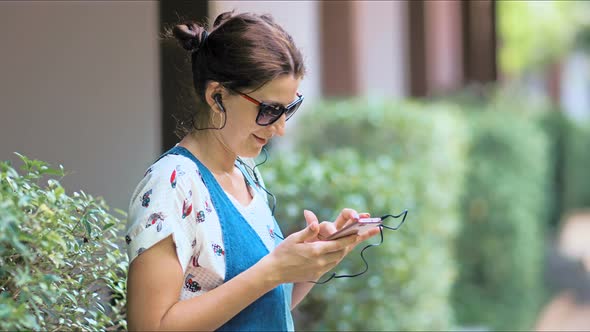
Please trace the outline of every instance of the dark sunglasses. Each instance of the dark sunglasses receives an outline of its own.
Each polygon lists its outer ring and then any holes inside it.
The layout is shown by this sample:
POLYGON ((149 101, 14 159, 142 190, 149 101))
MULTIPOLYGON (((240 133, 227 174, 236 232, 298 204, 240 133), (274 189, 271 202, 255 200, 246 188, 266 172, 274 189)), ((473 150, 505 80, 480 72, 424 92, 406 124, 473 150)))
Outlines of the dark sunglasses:
POLYGON ((292 102, 286 106, 278 105, 273 105, 262 102, 255 99, 244 93, 237 91, 233 91, 240 95, 244 98, 257 105, 259 108, 258 114, 256 119, 256 123, 261 126, 267 126, 272 124, 278 120, 284 113, 288 121, 301 105, 304 99, 303 95, 297 92, 297 99, 292 102))

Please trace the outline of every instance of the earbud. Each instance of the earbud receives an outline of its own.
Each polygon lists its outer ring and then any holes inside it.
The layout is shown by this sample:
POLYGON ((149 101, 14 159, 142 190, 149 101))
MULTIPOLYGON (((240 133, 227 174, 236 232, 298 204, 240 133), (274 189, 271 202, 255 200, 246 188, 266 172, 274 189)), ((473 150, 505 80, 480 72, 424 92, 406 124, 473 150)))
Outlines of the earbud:
POLYGON ((213 98, 220 109, 221 111, 225 113, 225 110, 222 104, 221 99, 222 99, 221 94, 215 94, 213 97, 213 98))

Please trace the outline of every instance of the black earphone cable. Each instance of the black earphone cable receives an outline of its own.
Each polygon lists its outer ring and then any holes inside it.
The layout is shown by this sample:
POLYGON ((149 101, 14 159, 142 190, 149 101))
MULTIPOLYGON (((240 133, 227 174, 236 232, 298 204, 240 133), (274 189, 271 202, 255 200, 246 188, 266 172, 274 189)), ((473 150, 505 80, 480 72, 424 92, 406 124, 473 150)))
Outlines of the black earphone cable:
MULTIPOLYGON (((237 159, 240 163, 241 164, 248 169, 254 179, 256 184, 265 192, 272 198, 272 202, 271 213, 273 217, 274 217, 276 205, 276 198, 274 194, 273 194, 263 186, 260 180, 255 171, 255 169, 261 165, 262 165, 267 162, 268 158, 268 152, 265 146, 261 149, 264 153, 265 157, 263 161, 256 164, 253 168, 245 162, 240 158, 237 159)), ((284 238, 280 237, 278 238, 282 239, 284 238)))
POLYGON ((334 279, 343 278, 350 278, 359 276, 367 272, 369 268, 369 265, 365 257, 364 258, 364 253, 368 248, 378 246, 382 244, 384 239, 383 232, 383 228, 380 227, 380 241, 379 243, 371 244, 368 245, 363 248, 360 253, 361 258, 363 261, 365 266, 363 270, 360 272, 355 274, 349 275, 346 274, 342 275, 338 275, 334 272, 331 274, 329 278, 323 281, 308 281, 308 282, 316 284, 325 284, 330 281, 334 279))

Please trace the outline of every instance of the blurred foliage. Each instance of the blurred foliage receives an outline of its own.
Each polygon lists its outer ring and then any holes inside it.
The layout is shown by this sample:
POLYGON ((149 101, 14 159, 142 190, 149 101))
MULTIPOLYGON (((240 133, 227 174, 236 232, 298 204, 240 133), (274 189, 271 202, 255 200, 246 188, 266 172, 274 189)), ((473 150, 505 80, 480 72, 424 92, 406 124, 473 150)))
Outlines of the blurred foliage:
MULTIPOLYGON (((304 227, 302 208, 312 209, 323 220, 332 220, 342 207, 351 207, 378 215, 409 209, 407 224, 395 233, 385 232, 385 243, 380 247, 367 250, 370 267, 368 274, 354 279, 333 280, 329 286, 317 286, 298 310, 297 328, 315 330, 425 330, 448 329, 452 326, 476 326, 494 329, 531 329, 546 295, 543 280, 545 238, 549 226, 557 223, 570 181, 579 185, 577 190, 569 189, 577 199, 583 201, 586 177, 581 174, 588 169, 586 147, 589 138, 570 139, 572 122, 543 101, 520 96, 517 90, 483 89, 477 93, 469 93, 446 100, 394 102, 375 99, 337 100, 325 102, 302 118, 295 151, 272 158, 264 174, 278 198, 277 219, 288 226, 288 233, 304 227), (576 171, 568 171, 566 167, 579 166, 576 171)), ((359 257, 353 253, 335 272, 352 274, 362 269, 363 265, 359 257)), ((577 137, 587 137, 586 130, 579 129, 577 137)))
POLYGON ((457 256, 460 266, 460 272, 453 296, 458 320, 462 325, 483 325, 496 330, 531 330, 544 296, 543 277, 542 279, 545 230, 547 219, 550 186, 546 135, 529 116, 510 111, 490 110, 469 114, 471 129, 469 160, 465 191, 462 198, 463 227, 457 243, 457 256))
POLYGON ((568 141, 567 137, 572 125, 566 114, 557 110, 553 110, 542 113, 538 118, 538 123, 548 139, 548 165, 550 174, 549 177, 553 188, 547 191, 551 198, 547 201, 548 215, 548 225, 552 231, 557 230, 562 217, 567 208, 564 204, 565 184, 566 173, 564 167, 566 157, 568 141))
POLYGON ((588 1, 497 1, 499 37, 500 41, 499 54, 499 64, 502 71, 510 75, 519 75, 525 72, 550 64, 570 50, 577 47, 584 47, 588 35, 578 32, 587 29, 590 12, 590 6, 588 1))
POLYGON ((585 208, 590 208, 590 123, 586 122, 584 123, 571 121, 570 128, 566 134, 567 141, 565 150, 563 179, 564 183, 563 206, 566 211, 585 208))
MULTIPOLYGON (((581 50, 585 52, 586 53, 590 54, 590 20, 587 20, 583 26, 579 29, 576 35, 575 44, 576 44, 576 48, 581 50)), ((590 9, 587 15, 590 16, 590 9)))
POLYGON ((537 124, 544 133, 548 141, 548 163, 550 178, 552 182, 548 190, 551 198, 547 204, 549 210, 548 225, 554 228, 558 225, 563 215, 568 213, 568 210, 584 208, 590 208, 590 179, 587 175, 587 171, 590 167, 590 152, 588 148, 590 140, 590 123, 572 118, 548 99, 528 91, 516 82, 504 82, 503 86, 471 86, 451 96, 446 96, 440 100, 457 104, 468 113, 481 111, 508 112, 526 117, 537 124))
MULTIPOLYGON (((457 208, 465 162, 465 129, 463 123, 451 106, 439 105, 432 107, 410 102, 398 104, 383 100, 360 100, 329 102, 317 106, 318 112, 311 111, 299 121, 307 125, 298 131, 298 150, 272 158, 263 171, 266 181, 278 199, 276 218, 286 227, 287 233, 301 229, 305 224, 302 212, 303 208, 313 210, 321 220, 333 220, 342 208, 349 207, 378 216, 385 214, 398 214, 405 209, 409 210, 405 225, 396 232, 384 230, 384 244, 365 252, 370 268, 366 274, 352 279, 336 279, 325 285, 318 285, 296 312, 296 327, 303 330, 448 330, 452 325, 452 310, 449 301, 456 270, 452 253, 455 238, 460 225, 457 208)), ((340 274, 360 272, 364 267, 359 253, 360 246, 334 271, 340 274)), ((400 221, 387 219, 391 226, 400 221)), ((368 242, 379 242, 377 237, 368 242)))
POLYGON ((64 177, 63 168, 53 169, 46 163, 19 155, 23 163, 21 174, 7 162, 0 162, 0 273, 0 330, 101 330, 126 329, 126 324, 123 315, 127 261, 116 243, 117 231, 124 225, 121 221, 107 212, 108 208, 103 201, 81 192, 68 196, 56 177, 64 177))

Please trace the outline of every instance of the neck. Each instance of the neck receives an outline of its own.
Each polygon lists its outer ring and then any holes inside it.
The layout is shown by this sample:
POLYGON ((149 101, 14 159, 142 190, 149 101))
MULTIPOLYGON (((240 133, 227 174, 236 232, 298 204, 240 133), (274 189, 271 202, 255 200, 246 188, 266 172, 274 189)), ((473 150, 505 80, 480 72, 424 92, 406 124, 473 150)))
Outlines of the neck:
POLYGON ((234 169, 234 165, 237 155, 224 143, 220 134, 218 131, 208 130, 203 131, 197 131, 189 134, 182 139, 179 145, 187 149, 192 153, 214 174, 231 174, 234 169))

